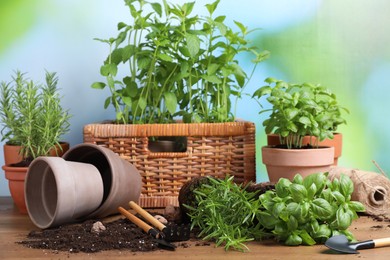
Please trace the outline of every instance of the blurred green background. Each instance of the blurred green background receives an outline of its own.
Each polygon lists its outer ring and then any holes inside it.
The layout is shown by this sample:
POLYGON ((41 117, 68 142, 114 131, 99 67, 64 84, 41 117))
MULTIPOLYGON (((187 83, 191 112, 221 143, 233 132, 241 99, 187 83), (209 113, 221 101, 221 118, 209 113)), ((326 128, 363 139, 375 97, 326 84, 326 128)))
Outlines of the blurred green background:
MULTIPOLYGON (((247 90, 249 94, 262 85, 265 78, 270 76, 297 83, 304 82, 320 83, 331 89, 337 94, 339 102, 349 109, 351 113, 347 117, 348 124, 338 129, 343 133, 344 141, 343 153, 338 165, 369 170, 378 171, 371 160, 375 160, 386 173, 390 173, 390 161, 386 158, 390 147, 390 124, 386 117, 390 108, 390 83, 388 79, 390 72, 390 1, 386 0, 298 0, 294 1, 286 0, 222 0, 216 13, 226 15, 231 25, 235 19, 252 28, 262 28, 251 35, 253 44, 271 52, 271 57, 260 65, 247 90)), ((73 115, 71 122, 71 132, 62 138, 73 145, 82 142, 82 128, 85 124, 115 117, 112 109, 103 110, 103 101, 109 93, 90 89, 91 83, 100 79, 99 68, 106 56, 107 48, 92 38, 107 38, 116 34, 116 24, 121 21, 126 21, 130 18, 122 0, 81 1, 71 0, 0 0, 0 80, 9 81, 14 70, 18 69, 28 73, 29 78, 42 81, 44 77, 44 70, 56 71, 59 77, 63 104, 73 115)), ((260 147, 265 144, 265 135, 261 123, 266 115, 258 115, 259 107, 255 101, 246 97, 239 102, 238 117, 257 123, 257 181, 266 181, 268 178, 261 160, 260 147)), ((7 196, 9 193, 5 177, 0 177, 0 196, 7 196)), ((197 0, 195 12, 205 14, 204 5, 212 1, 197 0)), ((248 56, 240 60, 249 70, 250 64, 248 56)), ((0 164, 4 164, 1 149, 0 164)), ((176 0, 173 3, 181 3, 184 1, 176 0)))

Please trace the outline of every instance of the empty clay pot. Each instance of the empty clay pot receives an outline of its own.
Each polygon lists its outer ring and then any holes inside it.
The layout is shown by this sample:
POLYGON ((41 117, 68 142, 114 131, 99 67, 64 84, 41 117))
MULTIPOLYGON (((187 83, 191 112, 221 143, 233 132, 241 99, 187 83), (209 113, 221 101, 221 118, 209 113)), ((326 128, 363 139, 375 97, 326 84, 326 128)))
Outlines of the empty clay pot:
POLYGON ((103 182, 104 191, 102 203, 95 211, 91 213, 89 217, 97 217, 101 218, 116 213, 118 206, 127 207, 129 201, 138 201, 141 191, 142 182, 140 173, 131 163, 121 158, 108 148, 92 144, 80 144, 75 146, 66 152, 63 157, 66 161, 71 161, 90 164, 94 165, 100 172, 103 182))
POLYGON ((25 181, 25 195, 27 210, 32 222, 37 226, 42 229, 76 221, 81 219, 98 208, 101 203, 103 196, 103 184, 101 176, 97 168, 90 164, 65 161, 62 157, 38 157, 30 164, 25 181))

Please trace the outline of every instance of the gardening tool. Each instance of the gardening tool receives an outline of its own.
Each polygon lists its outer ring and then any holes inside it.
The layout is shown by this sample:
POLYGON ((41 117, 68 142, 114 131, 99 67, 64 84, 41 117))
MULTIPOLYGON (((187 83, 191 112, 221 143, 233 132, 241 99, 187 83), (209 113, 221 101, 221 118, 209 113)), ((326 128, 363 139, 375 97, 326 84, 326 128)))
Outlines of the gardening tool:
POLYGON ((390 246, 390 236, 389 238, 385 238, 369 240, 352 243, 349 242, 346 236, 342 235, 336 235, 338 236, 333 236, 328 239, 325 243, 325 245, 329 248, 339 252, 353 254, 353 253, 357 254, 360 253, 356 250, 358 249, 368 249, 380 247, 390 246))
POLYGON ((145 231, 145 232, 153 237, 155 242, 157 242, 159 247, 163 249, 174 251, 176 247, 176 246, 170 243, 163 239, 163 237, 160 232, 156 229, 152 227, 134 215, 122 207, 118 207, 119 212, 126 217, 133 223, 145 231))
POLYGON ((129 204, 132 209, 133 209, 150 223, 161 231, 164 235, 164 239, 168 241, 182 241, 189 240, 190 236, 190 226, 188 225, 178 225, 174 224, 166 226, 159 221, 133 201, 130 201, 129 204))

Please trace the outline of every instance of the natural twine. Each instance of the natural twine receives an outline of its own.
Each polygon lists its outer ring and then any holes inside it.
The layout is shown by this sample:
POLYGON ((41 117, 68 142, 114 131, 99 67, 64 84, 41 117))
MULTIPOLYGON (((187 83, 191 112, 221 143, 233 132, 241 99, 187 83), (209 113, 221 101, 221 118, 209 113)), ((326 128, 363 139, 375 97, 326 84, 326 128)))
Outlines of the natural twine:
POLYGON ((384 174, 380 174, 373 172, 364 171, 357 169, 353 169, 338 167, 333 167, 329 172, 329 177, 331 180, 335 178, 339 178, 341 173, 349 176, 354 184, 354 190, 350 199, 361 202, 365 206, 367 214, 377 216, 383 216, 390 217, 390 181, 384 174))

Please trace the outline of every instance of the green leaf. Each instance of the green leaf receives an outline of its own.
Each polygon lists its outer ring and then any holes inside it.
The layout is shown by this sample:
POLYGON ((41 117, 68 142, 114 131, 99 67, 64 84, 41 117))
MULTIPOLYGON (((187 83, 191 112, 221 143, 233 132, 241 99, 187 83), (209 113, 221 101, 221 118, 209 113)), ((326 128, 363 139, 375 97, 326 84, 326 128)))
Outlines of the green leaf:
POLYGON ((286 119, 289 120, 293 120, 293 118, 299 114, 299 109, 293 108, 289 108, 285 110, 286 119))
POLYGON ((301 230, 300 234, 299 234, 302 240, 302 243, 308 245, 315 245, 316 243, 315 241, 309 234, 306 230, 301 230))
POLYGON ((257 90, 256 90, 252 96, 253 97, 261 98, 263 96, 268 95, 272 92, 272 88, 269 86, 266 86, 262 87, 257 90))
POLYGON ((151 61, 149 57, 141 57, 143 58, 139 58, 137 61, 137 65, 139 68, 140 69, 148 69, 151 61))
POLYGON ((294 246, 302 244, 302 238, 298 235, 294 233, 290 235, 289 235, 286 241, 285 240, 285 244, 290 246, 294 246))
POLYGON ((308 126, 311 125, 311 121, 308 117, 304 116, 303 116, 299 118, 299 122, 304 125, 308 126))
POLYGON ((243 35, 245 35, 247 33, 247 29, 241 22, 235 21, 234 22, 240 29, 243 35))
POLYGON ((120 32, 116 40, 116 47, 117 47, 125 40, 127 35, 127 31, 124 31, 120 32))
POLYGON ((217 84, 221 84, 222 83, 221 79, 214 75, 202 75, 201 77, 205 80, 209 82, 217 84))
POLYGON ((117 26, 117 29, 120 30, 128 25, 123 22, 119 22, 117 26))
POLYGON ((293 183, 294 184, 291 184, 289 188, 290 192, 291 195, 295 202, 299 202, 307 198, 307 192, 306 188, 302 185, 301 184, 297 184, 293 183))
POLYGON ((355 201, 352 201, 348 202, 348 205, 351 210, 353 210, 357 212, 363 212, 365 211, 365 207, 364 206, 361 202, 355 201))
POLYGON ((214 3, 208 4, 205 5, 211 17, 212 13, 213 14, 217 7, 220 1, 221 0, 215 0, 217 1, 212 2, 214 3))
POLYGON ((157 57, 158 55, 158 59, 159 58, 164 61, 170 62, 172 61, 172 57, 171 57, 168 55, 164 53, 158 53, 157 57))
POLYGON ((135 46, 133 45, 129 45, 125 46, 122 50, 122 60, 123 62, 127 62, 135 53, 135 46))
POLYGON ((303 179, 301 175, 300 174, 296 174, 293 179, 293 183, 298 184, 303 184, 303 179))
POLYGON ((298 222, 296 218, 294 216, 290 215, 289 218, 288 222, 287 223, 288 229, 291 231, 296 230, 298 227, 298 222))
POLYGON ((333 191, 332 193, 333 197, 337 200, 338 204, 342 204, 346 202, 344 201, 346 201, 344 196, 338 191, 333 191))
POLYGON ((176 112, 177 106, 178 104, 177 99, 174 93, 169 92, 165 92, 164 95, 165 105, 168 111, 172 114, 174 114, 176 112))
POLYGON ((111 103, 111 97, 107 97, 109 98, 106 98, 104 103, 104 107, 106 110, 111 103))
POLYGON ((322 219, 326 218, 332 215, 333 213, 333 209, 329 202, 324 199, 320 198, 317 198, 312 201, 311 206, 312 209, 314 214, 322 219))
POLYGON ((339 182, 340 180, 340 191, 346 198, 349 195, 351 195, 354 189, 353 183, 351 179, 346 175, 345 174, 341 174, 340 177, 339 182))
POLYGON ((131 107, 132 103, 132 99, 130 97, 124 96, 122 98, 124 104, 127 106, 131 107))
POLYGON ((187 48, 189 52, 191 58, 197 57, 195 56, 199 53, 200 47, 200 39, 195 35, 187 33, 186 36, 187 48))
POLYGON ((138 101, 138 104, 137 105, 142 109, 140 110, 145 110, 146 106, 147 106, 147 102, 145 98, 144 97, 140 97, 138 101))
POLYGON ((117 72, 117 67, 116 65, 111 63, 112 64, 106 64, 102 66, 101 65, 100 72, 102 76, 108 76, 110 75, 115 76, 116 76, 117 72))
POLYGON ((326 224, 321 224, 319 227, 318 231, 315 232, 315 237, 318 238, 329 238, 331 236, 332 232, 328 225, 326 224))
POLYGON ((131 81, 133 80, 129 77, 125 77, 123 80, 126 86, 126 93, 128 96, 133 98, 137 96, 138 92, 138 87, 136 83, 137 82, 131 81))
POLYGON ((317 192, 317 187, 315 183, 311 183, 313 184, 307 189, 308 193, 308 197, 309 199, 313 199, 314 196, 317 192))
POLYGON ((151 3, 151 5, 154 11, 161 17, 162 15, 162 8, 160 4, 158 3, 151 3))
POLYGON ((104 89, 106 85, 105 83, 101 82, 94 82, 91 86, 92 88, 97 89, 104 89))
POLYGON ((289 186, 292 184, 291 181, 285 178, 280 178, 278 182, 275 185, 276 194, 280 197, 283 198, 289 195, 290 193, 289 186))
POLYGON ((346 229, 350 226, 352 222, 352 218, 350 214, 342 207, 339 207, 339 208, 336 213, 337 222, 338 226, 338 228, 342 230, 346 229))

